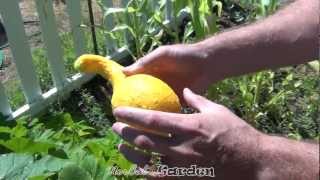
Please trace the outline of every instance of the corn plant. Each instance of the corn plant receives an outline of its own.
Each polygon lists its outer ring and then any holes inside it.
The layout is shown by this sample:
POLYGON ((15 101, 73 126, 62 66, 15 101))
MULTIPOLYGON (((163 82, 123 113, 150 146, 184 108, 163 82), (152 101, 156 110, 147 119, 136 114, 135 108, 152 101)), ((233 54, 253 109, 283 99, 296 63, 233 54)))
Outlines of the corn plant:
POLYGON ((115 20, 115 26, 110 30, 104 30, 106 35, 110 35, 115 42, 116 42, 118 47, 127 47, 131 54, 135 59, 142 56, 146 53, 151 51, 155 47, 161 44, 159 40, 161 38, 156 34, 160 32, 156 28, 158 25, 158 21, 164 20, 162 11, 164 5, 160 3, 160 7, 156 9, 153 7, 158 4, 151 1, 145 0, 131 0, 125 7, 110 8, 103 6, 102 2, 100 5, 104 11, 104 20, 109 16, 113 16, 115 20))
POLYGON ((105 7, 100 1, 100 6, 104 12, 104 20, 111 16, 114 18, 115 26, 112 28, 104 29, 105 34, 111 37, 116 43, 118 47, 127 46, 132 55, 135 59, 144 55, 152 50, 156 47, 162 44, 186 42, 193 38, 190 36, 195 33, 195 40, 203 39, 207 35, 212 34, 218 31, 218 27, 217 22, 222 12, 222 2, 215 0, 203 0, 197 1, 173 0, 168 3, 172 3, 171 22, 167 22, 165 7, 167 1, 163 0, 159 1, 137 0, 130 0, 125 7, 105 7), (189 19, 186 25, 183 29, 181 25, 183 18, 189 19), (217 9, 217 13, 212 13, 213 9, 217 9), (163 38, 167 36, 168 38, 163 38))
POLYGON ((205 38, 207 35, 212 34, 218 31, 217 23, 218 17, 222 16, 221 15, 222 9, 222 3, 219 1, 202 0, 196 1, 189 0, 188 3, 188 8, 189 8, 192 20, 191 19, 193 29, 194 29, 196 36, 197 40, 205 38), (212 13, 212 9, 215 7, 218 9, 217 14, 212 13))
POLYGON ((251 8, 252 10, 251 16, 254 18, 258 18, 265 17, 275 12, 280 5, 280 1, 278 0, 240 0, 240 4, 244 5, 243 6, 251 8))

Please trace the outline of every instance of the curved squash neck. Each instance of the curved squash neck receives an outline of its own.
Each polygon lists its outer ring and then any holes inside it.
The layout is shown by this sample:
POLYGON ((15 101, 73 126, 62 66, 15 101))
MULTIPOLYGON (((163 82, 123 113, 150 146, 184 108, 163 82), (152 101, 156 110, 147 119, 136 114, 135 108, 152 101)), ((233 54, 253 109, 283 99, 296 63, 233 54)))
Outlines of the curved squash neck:
POLYGON ((124 73, 122 72, 123 66, 122 66, 114 61, 108 59, 102 56, 96 55, 84 55, 80 57, 79 56, 80 63, 83 63, 84 68, 81 70, 88 73, 96 73, 100 75, 109 81, 110 81, 114 89, 125 77, 126 77, 124 73))
POLYGON ((111 83, 114 89, 115 88, 117 84, 123 80, 126 76, 125 75, 122 71, 123 67, 117 63, 111 60, 106 59, 102 62, 101 67, 97 73, 99 74, 106 79, 111 82, 111 83))

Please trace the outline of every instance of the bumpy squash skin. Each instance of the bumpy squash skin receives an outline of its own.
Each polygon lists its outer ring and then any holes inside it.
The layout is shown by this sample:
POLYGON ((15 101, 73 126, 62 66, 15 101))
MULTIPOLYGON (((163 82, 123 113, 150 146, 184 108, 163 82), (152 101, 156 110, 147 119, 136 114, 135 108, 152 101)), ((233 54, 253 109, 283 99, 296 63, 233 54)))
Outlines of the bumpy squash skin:
POLYGON ((136 74, 138 75, 133 75, 125 78, 121 83, 116 86, 113 94, 111 104, 112 102, 113 107, 126 106, 136 107, 146 109, 162 111, 167 112, 176 112, 176 113, 180 112, 180 105, 179 100, 177 96, 171 88, 165 83, 159 79, 149 75, 141 74, 136 74))

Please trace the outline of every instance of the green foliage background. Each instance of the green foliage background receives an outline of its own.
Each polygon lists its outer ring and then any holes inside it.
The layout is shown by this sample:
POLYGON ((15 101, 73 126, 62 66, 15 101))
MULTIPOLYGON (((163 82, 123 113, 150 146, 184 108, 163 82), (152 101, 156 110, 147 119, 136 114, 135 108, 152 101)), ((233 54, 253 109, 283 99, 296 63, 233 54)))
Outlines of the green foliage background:
MULTIPOLYGON (((35 180, 46 179, 136 179, 142 178, 135 176, 112 176, 109 171, 113 167, 128 170, 135 167, 118 152, 117 146, 122 140, 109 129, 114 121, 110 105, 110 96, 112 92, 109 85, 100 77, 96 77, 94 80, 85 85, 81 89, 73 91, 67 100, 60 100, 52 105, 44 112, 36 118, 25 117, 12 122, 7 122, 0 120, 0 179, 31 179, 35 180)), ((171 23, 167 22, 165 0, 157 1, 155 10, 153 1, 145 0, 130 0, 128 6, 121 8, 117 7, 107 8, 99 1, 104 14, 104 23, 109 18, 115 18, 115 26, 106 28, 106 24, 101 24, 97 29, 98 42, 101 54, 111 54, 115 49, 105 47, 105 38, 112 38, 116 47, 125 47, 130 52, 133 62, 162 44, 185 43, 192 43, 225 29, 263 18, 275 12, 280 5, 279 0, 244 0, 236 1, 226 0, 222 1, 214 0, 173 0, 171 23)), ((263 132, 277 134, 296 139, 306 138, 319 140, 320 98, 319 62, 267 71, 224 80, 211 86, 205 95, 212 100, 227 106, 241 117, 263 132)), ((47 90, 52 87, 52 81, 48 68, 44 49, 33 50, 33 56, 42 89, 47 90)), ((73 51, 73 42, 69 33, 61 35, 64 51, 67 74, 71 75, 75 73, 72 67, 72 63, 76 57, 73 51)), ((18 108, 25 102, 17 81, 6 84, 12 107, 18 108)), ((88 31, 86 35, 88 40, 87 49, 91 53, 92 45, 88 31)))

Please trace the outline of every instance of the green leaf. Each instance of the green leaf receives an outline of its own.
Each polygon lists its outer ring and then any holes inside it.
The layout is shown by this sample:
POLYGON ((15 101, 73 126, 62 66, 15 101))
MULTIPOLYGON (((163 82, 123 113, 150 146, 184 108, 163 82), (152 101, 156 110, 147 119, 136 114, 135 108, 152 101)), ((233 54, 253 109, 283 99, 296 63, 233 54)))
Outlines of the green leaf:
POLYGON ((136 37, 135 31, 129 26, 125 24, 120 24, 122 25, 118 25, 114 27, 111 31, 112 32, 122 31, 129 30, 129 31, 132 35, 132 36, 136 37))
POLYGON ((31 155, 27 155, 9 154, 4 154, 0 156, 0 179, 16 179, 15 177, 22 174, 23 172, 24 167, 33 163, 33 158, 31 155))
POLYGON ((209 14, 210 12, 210 10, 207 0, 200 0, 199 12, 203 15, 209 14))
POLYGON ((186 26, 186 27, 183 38, 183 42, 186 43, 187 43, 187 40, 190 39, 191 34, 194 32, 193 28, 191 23, 189 22, 186 26))
POLYGON ((23 125, 25 124, 20 122, 22 121, 19 121, 17 125, 15 125, 17 126, 13 128, 11 134, 12 137, 17 137, 17 138, 26 136, 28 131, 28 129, 23 125))
POLYGON ((94 156, 90 155, 88 156, 87 156, 83 159, 82 160, 80 166, 82 168, 88 172, 91 176, 91 177, 95 177, 99 165, 97 160, 94 156))
POLYGON ((218 1, 214 1, 213 4, 214 7, 217 7, 218 17, 221 17, 222 13, 222 10, 223 6, 222 2, 218 1))
POLYGON ((5 179, 16 180, 27 179, 28 177, 32 177, 39 176, 38 179, 42 176, 48 176, 58 171, 64 167, 70 164, 70 162, 68 161, 57 158, 55 158, 51 156, 46 156, 42 158, 39 160, 35 160, 33 156, 32 155, 11 153, 9 154, 4 154, 0 156, 0 179, 5 179))
POLYGON ((71 161, 58 158, 50 156, 47 155, 39 160, 34 161, 32 164, 32 165, 25 167, 24 170, 23 176, 27 177, 38 176, 48 172, 57 172, 63 168, 71 164, 72 163, 71 161))
POLYGON ((262 5, 264 6, 268 6, 271 2, 270 0, 260 0, 262 5))
POLYGON ((108 8, 105 10, 104 17, 105 18, 110 15, 115 15, 119 13, 123 13, 127 10, 124 8, 108 8))
POLYGON ((56 132, 50 129, 48 129, 43 132, 39 132, 42 134, 39 134, 39 135, 35 137, 37 141, 48 141, 56 132))
POLYGON ((66 167, 59 173, 59 180, 92 180, 92 179, 89 173, 83 169, 75 165, 71 165, 66 167))
POLYGON ((130 170, 131 167, 135 165, 130 162, 121 154, 116 150, 114 150, 109 152, 110 154, 110 158, 107 163, 110 167, 111 166, 115 165, 124 170, 130 170))
POLYGON ((129 13, 133 13, 138 11, 139 10, 132 7, 128 7, 127 10, 129 13))
POLYGON ((38 176, 33 176, 28 178, 28 180, 48 180, 50 176, 52 176, 56 174, 57 173, 52 173, 54 172, 50 173, 46 173, 38 176))
POLYGON ((110 175, 110 174, 107 169, 108 168, 106 164, 101 162, 102 160, 103 159, 98 159, 91 155, 88 156, 87 156, 81 161, 80 166, 80 167, 88 172, 92 178, 92 179, 97 180, 113 179, 110 175))
POLYGON ((89 141, 86 146, 87 146, 88 150, 94 155, 97 157, 101 157, 103 153, 103 149, 102 149, 100 144, 97 142, 91 141, 91 142, 89 141))
POLYGON ((63 150, 61 149, 51 148, 48 150, 48 154, 53 156, 56 157, 63 159, 67 159, 68 158, 67 153, 63 150))
POLYGON ((24 138, 13 138, 9 140, 4 142, 5 141, 0 141, 0 145, 1 145, 13 151, 13 152, 22 153, 39 153, 43 152, 44 153, 48 153, 48 150, 55 147, 55 145, 50 143, 44 142, 36 142, 30 139, 24 138))
POLYGON ((0 68, 1 68, 5 58, 3 51, 4 50, 0 50, 0 68))
POLYGON ((88 135, 92 134, 89 132, 87 132, 83 130, 79 130, 78 133, 78 134, 80 137, 88 135))
POLYGON ((72 118, 71 114, 67 113, 64 113, 62 116, 63 121, 66 126, 71 126, 75 123, 74 122, 72 118))
POLYGON ((0 126, 0 133, 6 133, 11 134, 12 130, 8 127, 4 127, 0 126))
POLYGON ((309 62, 308 64, 313 70, 319 74, 320 72, 320 61, 318 60, 314 60, 316 61, 309 62))
POLYGON ((188 6, 189 6, 192 19, 192 25, 195 31, 198 40, 199 39, 204 38, 205 34, 205 29, 203 25, 203 16, 201 15, 199 10, 200 2, 198 1, 189 0, 188 2, 188 6))

